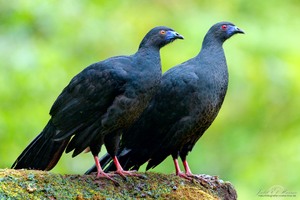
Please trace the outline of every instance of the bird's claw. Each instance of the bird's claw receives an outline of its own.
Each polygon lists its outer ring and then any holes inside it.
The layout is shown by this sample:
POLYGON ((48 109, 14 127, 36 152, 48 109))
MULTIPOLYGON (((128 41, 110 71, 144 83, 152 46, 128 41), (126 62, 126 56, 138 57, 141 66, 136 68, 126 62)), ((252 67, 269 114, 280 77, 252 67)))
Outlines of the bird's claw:
POLYGON ((176 175, 180 177, 191 181, 192 180, 191 176, 190 178, 189 175, 186 174, 181 172, 178 172, 176 175))
POLYGON ((102 172, 104 173, 97 173, 97 175, 95 179, 97 180, 98 179, 105 178, 110 180, 117 186, 121 185, 118 183, 120 182, 118 182, 111 177, 111 176, 115 176, 110 174, 108 175, 109 174, 102 172))
POLYGON ((141 175, 136 173, 136 170, 130 171, 118 170, 114 172, 113 173, 113 174, 117 174, 124 178, 126 181, 128 176, 133 176, 141 178, 145 178, 145 176, 141 175))

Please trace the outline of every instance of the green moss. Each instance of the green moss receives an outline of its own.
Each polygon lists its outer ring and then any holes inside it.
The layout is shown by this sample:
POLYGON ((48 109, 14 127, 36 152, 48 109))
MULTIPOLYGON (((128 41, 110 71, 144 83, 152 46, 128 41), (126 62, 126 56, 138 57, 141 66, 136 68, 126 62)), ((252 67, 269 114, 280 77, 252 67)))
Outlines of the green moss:
POLYGON ((174 199, 235 199, 236 195, 235 191, 231 184, 222 181, 215 177, 204 175, 204 179, 193 179, 193 181, 186 180, 173 175, 167 175, 155 173, 139 173, 147 178, 131 177, 127 177, 125 181, 120 175, 113 178, 120 184, 117 186, 111 181, 107 179, 95 179, 95 175, 62 175, 49 172, 29 170, 22 170, 0 169, 0 200, 5 199, 125 199, 135 199, 163 199, 167 198, 174 199), (231 193, 227 194, 229 190, 231 193))

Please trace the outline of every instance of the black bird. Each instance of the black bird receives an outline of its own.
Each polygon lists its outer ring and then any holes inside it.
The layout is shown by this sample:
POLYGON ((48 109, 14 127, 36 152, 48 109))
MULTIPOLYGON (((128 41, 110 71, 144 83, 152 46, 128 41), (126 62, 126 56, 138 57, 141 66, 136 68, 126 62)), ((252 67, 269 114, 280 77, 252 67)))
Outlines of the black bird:
MULTIPOLYGON (((189 176, 193 176, 186 159, 188 153, 193 147, 198 140, 209 127, 217 116, 222 104, 227 90, 228 82, 228 73, 226 61, 222 45, 228 39, 235 34, 244 32, 230 22, 221 22, 212 26, 207 33, 202 44, 202 48, 199 54, 195 57, 169 70, 163 75, 158 91, 150 102, 148 106, 138 119, 127 132, 123 133, 120 148, 118 151, 117 156, 124 169, 133 169, 138 170, 141 165, 148 161, 147 170, 158 165, 171 154, 175 163, 176 175, 190 179, 189 176), (185 173, 181 172, 178 163, 178 156, 180 156, 185 169, 185 173)), ((109 165, 104 170, 109 171, 115 169, 112 164, 108 165, 111 159, 106 155, 100 159, 104 166, 109 165)), ((94 166, 93 168, 86 172, 88 174, 95 170, 94 166)))
POLYGON ((183 36, 168 27, 161 26, 154 28, 147 33, 140 44, 137 52, 130 56, 118 56, 109 58, 103 61, 92 64, 86 68, 72 79, 55 101, 50 111, 51 118, 46 126, 40 134, 30 143, 13 164, 12 168, 18 169, 22 168, 44 170, 51 170, 56 164, 60 158, 64 150, 67 152, 73 151, 73 157, 79 154, 86 149, 90 150, 94 157, 98 172, 97 177, 103 176, 109 178, 109 176, 103 172, 98 160, 98 154, 103 143, 116 164, 117 172, 121 175, 125 174, 115 155, 119 142, 120 134, 135 121, 146 107, 154 93, 157 89, 161 78, 160 48, 177 39, 183 39, 183 36))

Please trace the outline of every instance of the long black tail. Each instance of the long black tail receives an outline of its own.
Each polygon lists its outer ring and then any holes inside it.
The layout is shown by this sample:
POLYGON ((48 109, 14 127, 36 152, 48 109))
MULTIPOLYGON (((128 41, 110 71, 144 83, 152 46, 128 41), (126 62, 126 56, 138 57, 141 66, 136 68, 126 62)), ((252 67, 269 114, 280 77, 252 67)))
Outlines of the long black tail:
MULTIPOLYGON (((131 152, 132 151, 124 149, 126 150, 119 150, 118 154, 117 152, 117 157, 120 163, 120 164, 124 170, 138 170, 140 166, 132 156, 131 152)), ((103 168, 105 172, 115 171, 116 169, 111 157, 107 152, 106 154, 99 159, 100 164, 102 168, 103 168)), ((89 170, 85 172, 85 174, 89 174, 93 172, 96 172, 97 170, 96 166, 94 164, 89 170)))
POLYGON ((58 141, 54 141, 53 139, 57 131, 55 127, 50 120, 46 126, 43 130, 25 149, 17 159, 12 166, 12 168, 17 169, 29 169, 46 170, 50 170, 56 165, 68 143, 69 138, 64 140, 58 141))

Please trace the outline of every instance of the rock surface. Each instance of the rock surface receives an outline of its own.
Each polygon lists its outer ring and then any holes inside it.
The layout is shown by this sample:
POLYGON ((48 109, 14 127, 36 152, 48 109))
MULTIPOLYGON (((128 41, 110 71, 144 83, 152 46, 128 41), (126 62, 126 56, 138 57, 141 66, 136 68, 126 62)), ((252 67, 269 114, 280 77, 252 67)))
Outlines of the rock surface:
POLYGON ((106 179, 99 179, 95 180, 95 174, 89 175, 63 175, 50 172, 33 170, 24 170, 0 169, 0 199, 195 199, 199 200, 203 199, 207 200, 212 199, 237 199, 237 194, 232 184, 222 180, 215 176, 203 175, 199 175, 199 178, 195 178, 191 181, 180 178, 174 175, 168 175, 150 172, 144 173, 139 173, 145 178, 137 177, 129 177, 125 180, 121 177, 117 175, 113 178, 120 184, 118 186, 111 181, 106 179))

